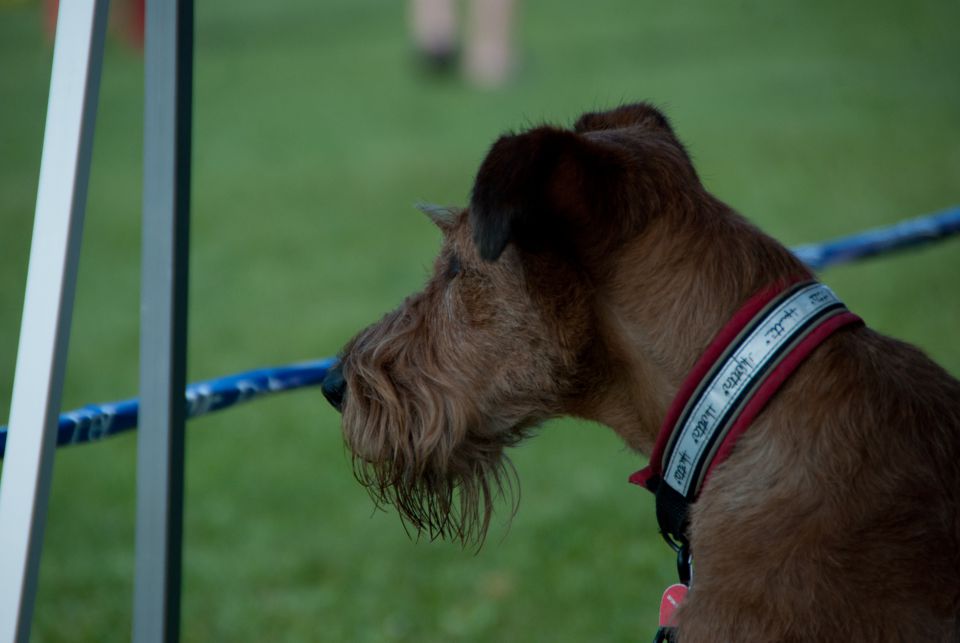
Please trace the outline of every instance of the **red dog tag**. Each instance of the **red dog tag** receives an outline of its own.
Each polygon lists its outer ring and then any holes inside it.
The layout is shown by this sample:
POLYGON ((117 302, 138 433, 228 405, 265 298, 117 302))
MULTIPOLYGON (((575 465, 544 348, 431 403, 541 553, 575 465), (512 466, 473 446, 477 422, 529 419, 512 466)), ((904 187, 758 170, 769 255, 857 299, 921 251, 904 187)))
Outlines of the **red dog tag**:
POLYGON ((674 614, 686 598, 688 591, 688 586, 679 583, 669 586, 664 592, 661 601, 659 616, 659 623, 660 627, 669 627, 674 625, 673 620, 674 614))

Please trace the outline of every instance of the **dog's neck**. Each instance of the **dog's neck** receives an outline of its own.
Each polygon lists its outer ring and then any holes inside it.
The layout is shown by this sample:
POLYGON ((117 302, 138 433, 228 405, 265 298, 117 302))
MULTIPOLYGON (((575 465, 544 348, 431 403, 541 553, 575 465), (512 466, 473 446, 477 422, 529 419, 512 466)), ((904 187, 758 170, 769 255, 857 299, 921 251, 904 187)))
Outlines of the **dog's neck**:
POLYGON ((657 515, 661 530, 674 543, 687 540, 688 506, 695 501, 712 470, 729 456, 737 442, 772 397, 811 353, 838 329, 862 323, 861 319, 849 311, 828 287, 815 281, 806 279, 792 282, 779 280, 752 296, 715 337, 686 378, 663 423, 647 467, 631 476, 630 481, 645 487, 657 495, 657 515))
POLYGON ((788 250, 718 202, 711 202, 706 211, 678 223, 674 217, 653 222, 643 234, 624 247, 611 278, 599 288, 603 321, 602 335, 609 355, 618 355, 620 363, 612 365, 611 377, 589 417, 612 427, 633 449, 649 454, 670 404, 686 376, 706 347, 744 302, 762 288, 778 280, 809 276, 809 271, 788 250))

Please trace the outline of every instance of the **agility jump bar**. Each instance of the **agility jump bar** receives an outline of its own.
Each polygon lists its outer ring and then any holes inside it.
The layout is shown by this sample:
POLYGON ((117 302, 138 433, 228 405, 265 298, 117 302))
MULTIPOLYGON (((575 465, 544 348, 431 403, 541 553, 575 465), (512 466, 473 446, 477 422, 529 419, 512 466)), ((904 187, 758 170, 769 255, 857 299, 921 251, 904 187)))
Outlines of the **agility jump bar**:
MULTIPOLYGON (((823 243, 803 245, 793 249, 794 253, 814 270, 929 243, 960 232, 960 205, 889 226, 866 231, 823 243)), ((193 418, 272 394, 318 385, 335 362, 334 357, 291 365, 254 370, 188 385, 186 389, 187 417, 193 418)), ((62 414, 59 419, 57 446, 87 443, 133 429, 137 426, 139 406, 137 398, 103 404, 93 404, 62 414)), ((0 459, 4 455, 8 428, 0 425, 0 459)))
POLYGON ((794 247, 792 252, 811 268, 818 270, 835 265, 899 250, 924 245, 960 232, 960 204, 942 211, 908 220, 889 226, 869 230, 821 243, 810 244, 794 247))
MULTIPOLYGON (((196 417, 268 395, 317 385, 322 381, 330 367, 337 361, 334 357, 291 365, 254 370, 188 385, 185 392, 188 419, 196 417)), ((88 443, 136 428, 138 420, 139 404, 136 398, 104 404, 93 404, 59 415, 57 446, 88 443)), ((7 436, 7 426, 0 426, 0 458, 4 454, 7 436)))

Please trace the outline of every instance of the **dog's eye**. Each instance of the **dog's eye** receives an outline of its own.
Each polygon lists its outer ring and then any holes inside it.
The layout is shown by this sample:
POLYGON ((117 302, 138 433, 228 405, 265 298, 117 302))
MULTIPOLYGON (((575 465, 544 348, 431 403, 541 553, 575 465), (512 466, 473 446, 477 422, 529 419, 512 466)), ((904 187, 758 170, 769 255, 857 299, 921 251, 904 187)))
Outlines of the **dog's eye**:
POLYGON ((461 271, 461 264, 460 260, 458 256, 454 255, 451 258, 447 266, 445 275, 447 279, 452 279, 458 275, 461 271))

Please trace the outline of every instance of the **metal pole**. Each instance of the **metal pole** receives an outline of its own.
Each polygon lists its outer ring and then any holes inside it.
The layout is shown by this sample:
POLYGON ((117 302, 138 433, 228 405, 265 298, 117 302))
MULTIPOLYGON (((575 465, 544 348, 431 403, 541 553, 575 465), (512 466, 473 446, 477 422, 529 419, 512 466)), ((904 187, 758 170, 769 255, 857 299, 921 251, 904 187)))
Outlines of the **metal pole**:
POLYGON ((63 383, 88 182, 108 4, 107 0, 73 0, 60 3, 56 34, 35 217, 10 414, 9 443, 0 486, 0 641, 26 642, 29 638, 53 463, 53 451, 63 383))
POLYGON ((137 518, 133 629, 133 640, 138 643, 179 641, 181 585, 186 352, 190 182, 193 37, 193 0, 148 0, 146 4, 144 161, 141 299, 140 389, 140 429, 138 433, 137 518))

